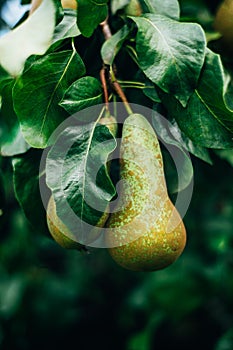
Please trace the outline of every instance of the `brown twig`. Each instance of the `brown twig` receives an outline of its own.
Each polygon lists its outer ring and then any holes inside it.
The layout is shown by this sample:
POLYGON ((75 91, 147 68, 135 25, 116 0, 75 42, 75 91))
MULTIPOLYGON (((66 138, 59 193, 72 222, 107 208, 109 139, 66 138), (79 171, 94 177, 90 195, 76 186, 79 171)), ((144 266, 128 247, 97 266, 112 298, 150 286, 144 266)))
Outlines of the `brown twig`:
POLYGON ((100 24, 102 28, 103 33, 106 41, 107 40, 110 38, 111 38, 112 35, 111 30, 108 23, 108 16, 104 21, 100 23, 100 24))
MULTIPOLYGON (((115 74, 116 70, 116 66, 115 65, 112 67, 110 67, 110 79, 112 86, 117 94, 120 98, 124 104, 125 108, 128 113, 128 114, 132 114, 133 112, 131 108, 124 92, 121 86, 117 80, 115 74)), ((108 23, 108 17, 101 23, 100 23, 105 40, 106 40, 110 39, 112 35, 111 30, 108 23)), ((103 85, 103 81, 101 79, 103 88, 104 89, 108 87, 104 84, 103 85)), ((105 99, 105 104, 106 102, 106 98, 105 89, 104 91, 105 99)), ((100 72, 100 74, 104 74, 102 73, 100 72)), ((106 84, 106 79, 105 82, 106 84)))
POLYGON ((104 93, 105 107, 107 112, 108 110, 109 112, 109 98, 107 85, 106 78, 106 74, 105 76, 106 71, 106 67, 105 66, 101 69, 100 74, 100 78, 102 85, 104 93))

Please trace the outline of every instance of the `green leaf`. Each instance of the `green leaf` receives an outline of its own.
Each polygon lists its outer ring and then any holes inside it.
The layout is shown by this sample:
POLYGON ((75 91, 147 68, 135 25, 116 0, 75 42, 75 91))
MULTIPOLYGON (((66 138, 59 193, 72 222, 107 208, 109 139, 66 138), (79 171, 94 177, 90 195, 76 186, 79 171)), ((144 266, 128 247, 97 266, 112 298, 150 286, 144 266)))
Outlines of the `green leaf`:
MULTIPOLYGON (((172 176, 167 180, 167 184, 170 185, 172 182, 172 186, 169 185, 170 192, 175 193, 179 192, 186 188, 189 185, 193 178, 193 168, 191 160, 186 150, 185 145, 178 140, 173 138, 169 131, 169 124, 165 118, 161 118, 158 113, 154 112, 152 116, 152 122, 157 134, 166 144, 170 146, 174 146, 172 151, 176 156, 176 161, 179 162, 179 173, 183 175, 176 181, 177 169, 175 169, 175 177, 173 172, 170 171, 166 173, 172 176), (166 120, 166 125, 164 124, 166 120)), ((165 168, 166 171, 166 162, 164 162, 165 168)), ((168 152, 170 148, 169 146, 168 152)))
POLYGON ((228 76, 226 76, 224 70, 220 55, 214 53, 211 50, 207 49, 205 63, 203 69, 202 75, 197 88, 195 92, 196 96, 209 111, 213 118, 220 124, 233 133, 233 110, 230 110, 226 105, 225 99, 224 95, 225 95, 226 86, 229 82, 228 76))
POLYGON ((198 24, 190 23, 180 23, 176 21, 160 15, 150 14, 146 14, 140 17, 129 17, 137 24, 138 30, 136 38, 136 49, 138 56, 138 61, 141 68, 147 77, 164 91, 174 95, 185 106, 189 98, 195 88, 204 62, 205 50, 205 38, 203 30, 198 24))
POLYGON ((112 0, 110 6, 111 4, 111 10, 112 14, 114 14, 119 10, 123 9, 125 6, 129 4, 130 0, 112 0))
POLYGON ((14 80, 11 80, 6 83, 2 89, 1 94, 2 102, 0 114, 0 128, 2 134, 0 138, 0 151, 1 155, 6 156, 12 156, 26 152, 30 146, 26 142, 23 137, 21 132, 18 120, 13 108, 12 93, 12 88, 14 84, 14 80))
POLYGON ((86 234, 85 222, 91 225, 96 225, 99 221, 109 202, 115 194, 115 189, 110 178, 108 173, 107 162, 109 155, 116 147, 116 142, 112 135, 106 126, 99 125, 95 122, 89 124, 67 127, 60 135, 56 143, 51 149, 47 157, 46 170, 46 179, 49 187, 53 193, 57 208, 57 213, 72 233, 78 232, 79 237, 86 234), (79 220, 72 220, 73 211, 79 220))
POLYGON ((210 156, 209 151, 208 149, 199 145, 190 139, 182 132, 177 123, 175 119, 170 119, 169 127, 169 131, 174 138, 185 148, 188 152, 192 154, 196 157, 206 162, 207 163, 212 165, 213 163, 210 156))
POLYGON ((7 81, 12 80, 12 78, 7 71, 3 69, 4 68, 0 66, 0 96, 1 94, 1 90, 4 85, 6 82, 7 81))
POLYGON ((66 9, 64 12, 64 16, 62 21, 56 26, 53 37, 52 42, 53 45, 57 42, 65 39, 79 36, 81 33, 79 29, 78 29, 76 17, 77 17, 77 12, 74 10, 70 9, 66 9))
POLYGON ((179 102, 170 96, 166 95, 160 96, 170 115, 175 118, 180 128, 186 136, 196 143, 204 147, 211 148, 233 148, 233 112, 226 107, 224 99, 225 85, 223 68, 219 56, 208 50, 207 52, 206 59, 199 81, 198 87, 192 95, 186 108, 183 108, 179 102))
POLYGON ((147 10, 143 11, 146 12, 148 12, 154 14, 160 14, 171 18, 177 20, 179 20, 180 16, 180 11, 179 2, 176 0, 165 0, 161 1, 155 0, 143 0, 143 5, 145 4, 147 10))
POLYGON ((28 57, 33 54, 44 54, 49 47, 51 43, 54 30, 56 24, 58 7, 58 2, 51 0, 43 0, 42 4, 40 5, 38 9, 21 24, 11 31, 4 35, 0 39, 0 65, 8 72, 15 77, 22 73, 25 62, 28 57))
POLYGON ((114 64, 113 63, 114 59, 121 48, 124 42, 127 38, 130 32, 130 30, 127 25, 124 25, 123 27, 104 43, 101 49, 101 55, 103 60, 105 64, 110 65, 114 64))
POLYGON ((161 100, 155 87, 153 83, 146 81, 146 86, 143 90, 143 92, 148 98, 154 102, 159 103, 161 102, 161 100))
POLYGON ((19 119, 24 137, 31 146, 37 148, 42 148, 46 147, 50 136, 58 126, 67 116, 63 108, 58 105, 68 87, 85 73, 85 67, 80 57, 75 51, 69 50, 49 54, 36 61, 17 79, 16 84, 13 90, 13 98, 15 111, 19 119))
POLYGON ((221 159, 226 160, 233 168, 233 148, 231 149, 219 150, 215 150, 215 152, 221 159))
POLYGON ((69 114, 73 114, 83 109, 91 106, 96 105, 102 102, 102 87, 99 81, 95 77, 86 76, 76 81, 69 87, 60 103, 60 104, 69 114))
POLYGON ((39 170, 41 158, 41 151, 39 150, 31 149, 25 154, 12 160, 13 166, 13 177, 15 194, 18 201, 25 215, 30 222, 34 226, 41 231, 46 228, 46 214, 41 198, 40 190, 39 185, 39 170))
POLYGON ((106 19, 108 11, 108 8, 106 4, 107 0, 100 1, 84 0, 78 0, 77 22, 79 28, 82 34, 87 37, 90 37, 99 24, 100 23, 106 19))

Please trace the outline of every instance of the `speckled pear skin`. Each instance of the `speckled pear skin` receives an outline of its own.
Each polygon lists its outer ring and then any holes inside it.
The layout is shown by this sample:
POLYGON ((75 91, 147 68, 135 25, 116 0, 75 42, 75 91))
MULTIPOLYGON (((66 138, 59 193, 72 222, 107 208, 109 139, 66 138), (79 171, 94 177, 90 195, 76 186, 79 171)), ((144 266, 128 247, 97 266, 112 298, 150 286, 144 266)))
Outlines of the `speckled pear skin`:
POLYGON ((120 153, 120 170, 121 184, 119 192, 119 200, 114 212, 110 217, 107 225, 110 230, 107 239, 109 247, 109 252, 112 257, 118 264, 127 269, 137 271, 153 271, 167 267, 179 257, 185 247, 186 241, 186 230, 178 212, 172 203, 168 196, 164 173, 162 156, 157 137, 148 121, 141 114, 133 114, 126 119, 123 128, 120 153))
MULTIPOLYGON (((56 204, 54 200, 53 196, 51 196, 48 203, 47 210, 47 223, 49 231, 54 240, 62 247, 66 249, 70 249, 85 250, 85 247, 81 244, 73 240, 67 236, 67 233, 69 233, 69 231, 67 227, 61 220, 58 216, 56 212, 56 204)), ((108 217, 108 213, 104 213, 97 224, 96 227, 93 227, 92 236, 93 236, 93 240, 97 238, 100 233, 100 229, 98 229, 104 226, 106 221, 108 217)))

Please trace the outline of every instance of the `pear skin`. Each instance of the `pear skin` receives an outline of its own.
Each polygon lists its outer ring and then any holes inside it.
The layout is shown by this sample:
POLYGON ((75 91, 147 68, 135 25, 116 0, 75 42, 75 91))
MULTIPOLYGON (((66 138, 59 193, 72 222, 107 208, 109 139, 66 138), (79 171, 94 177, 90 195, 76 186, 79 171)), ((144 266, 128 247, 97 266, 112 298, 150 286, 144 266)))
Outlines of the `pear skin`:
POLYGON ((109 252, 112 257, 118 264, 127 269, 137 271, 155 271, 166 267, 173 263, 181 254, 186 244, 186 231, 184 225, 178 212, 172 203, 168 196, 164 172, 162 155, 157 137, 149 122, 141 114, 132 114, 124 121, 120 152, 120 173, 121 183, 119 193, 119 199, 114 212, 110 217, 107 223, 109 230, 107 241, 109 247, 109 252))
MULTIPOLYGON (((72 249, 83 250, 85 249, 84 245, 81 244, 69 238, 70 235, 69 230, 67 227, 58 216, 56 212, 56 204, 54 200, 53 196, 51 196, 48 203, 47 210, 47 223, 49 231, 54 240, 62 247, 66 249, 72 249)), ((91 232, 91 237, 92 235, 94 241, 97 237, 100 233, 100 229, 104 226, 106 221, 108 217, 108 213, 103 213, 99 221, 96 225, 91 232)))
POLYGON ((81 250, 84 248, 82 245, 75 241, 71 239, 67 236, 67 232, 69 231, 67 227, 61 220, 58 216, 56 212, 56 205, 53 196, 51 196, 48 203, 47 210, 47 223, 49 231, 54 240, 62 247, 66 249, 76 249, 81 250))

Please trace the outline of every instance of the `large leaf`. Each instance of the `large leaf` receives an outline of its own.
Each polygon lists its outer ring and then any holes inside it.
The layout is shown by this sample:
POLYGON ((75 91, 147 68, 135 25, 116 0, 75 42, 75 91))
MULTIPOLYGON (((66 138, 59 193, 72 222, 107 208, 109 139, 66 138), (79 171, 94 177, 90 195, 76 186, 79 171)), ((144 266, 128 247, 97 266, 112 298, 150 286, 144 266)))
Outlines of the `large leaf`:
POLYGON ((78 26, 82 34, 87 37, 90 37, 93 33, 96 28, 99 24, 100 23, 106 19, 108 11, 107 2, 109 1, 105 0, 96 1, 90 0, 78 0, 78 7, 77 20, 78 26))
POLYGON ((52 133, 63 120, 67 116, 63 108, 58 105, 66 90, 71 84, 85 73, 85 69, 82 60, 75 51, 70 50, 50 54, 36 61, 17 80, 13 92, 14 107, 19 119, 24 137, 29 144, 36 148, 41 148, 46 147, 49 138, 52 133))
POLYGON ((101 55, 103 60, 105 64, 110 65, 112 65, 115 57, 121 48, 124 42, 127 38, 129 34, 130 31, 127 25, 125 25, 117 32, 104 43, 101 49, 101 55))
POLYGON ((220 57, 209 50, 207 52, 205 64, 197 88, 191 97, 186 108, 183 108, 179 102, 170 96, 161 96, 163 101, 171 116, 175 118, 181 130, 194 142, 204 147, 211 148, 233 148, 233 112, 226 107, 224 99, 225 84, 224 77, 224 73, 221 62, 220 57))
POLYGON ((50 45, 52 40, 54 30, 56 23, 56 19, 58 6, 54 0, 44 0, 37 10, 20 25, 0 38, 0 63, 6 71, 10 73, 13 76, 17 76, 22 72, 26 59, 33 54, 44 54, 50 45))
POLYGON ((109 155, 116 148, 116 142, 106 126, 95 123, 67 127, 60 135, 56 143, 51 149, 48 155, 46 167, 46 175, 47 183, 53 193, 56 202, 57 212, 60 217, 72 233, 78 234, 80 243, 80 235, 85 236, 86 232, 85 222, 91 225, 96 225, 99 221, 109 202, 115 194, 115 189, 110 178, 108 173, 107 162, 109 155), (75 214, 75 219, 71 216, 75 214))
POLYGON ((138 30, 136 38, 136 49, 138 56, 138 61, 141 68, 149 79, 157 85, 164 91, 174 95, 185 106, 189 98, 195 88, 204 62, 205 50, 205 38, 203 30, 198 24, 190 23, 181 23, 161 15, 150 14, 146 14, 140 17, 130 17, 137 24, 138 30))
POLYGON ((208 109, 211 114, 220 124, 224 126, 233 133, 233 110, 230 110, 226 105, 224 96, 227 83, 228 85, 229 79, 225 74, 221 59, 221 57, 208 49, 207 48, 206 58, 204 67, 198 87, 195 92, 197 96, 208 109))
POLYGON ((96 105, 102 102, 102 87, 100 83, 97 79, 92 77, 86 76, 74 82, 66 92, 60 104, 69 114, 73 114, 83 109, 91 106, 96 105))
POLYGON ((13 80, 9 80, 9 81, 5 83, 4 87, 2 88, 1 95, 2 101, 0 115, 0 127, 1 131, 0 144, 0 151, 1 155, 6 156, 11 156, 26 152, 29 148, 29 146, 24 139, 21 132, 18 120, 13 108, 12 93, 12 89, 14 82, 13 80))
POLYGON ((155 0, 142 0, 143 4, 147 5, 146 6, 146 11, 144 12, 147 12, 155 14, 159 14, 172 18, 176 20, 179 20, 180 14, 179 2, 176 0, 165 0, 161 1, 155 0))
MULTIPOLYGON (((174 181, 172 177, 169 182, 167 178, 168 187, 172 181, 172 191, 173 193, 181 191, 189 185, 193 178, 193 168, 191 160, 183 144, 178 140, 173 138, 169 131, 169 125, 166 120, 166 119, 161 117, 158 113, 154 112, 152 116, 152 122, 157 134, 161 140, 165 142, 168 146, 173 146, 173 149, 167 148, 172 152, 171 156, 176 155, 176 166, 179 166, 179 169, 176 169, 175 171, 179 170, 180 178, 179 176, 178 181, 174 181)), ((173 172, 167 172, 172 174, 172 176, 174 175, 173 172)), ((166 169, 166 162, 164 162, 165 167, 166 169)), ((174 177, 176 180, 176 175, 174 177)))
POLYGON ((41 151, 32 149, 25 154, 12 160, 13 164, 13 177, 15 194, 17 199, 19 203, 22 208, 25 215, 30 222, 34 226, 41 231, 46 228, 46 213, 42 203, 40 191, 39 186, 39 171, 41 156, 41 151))

